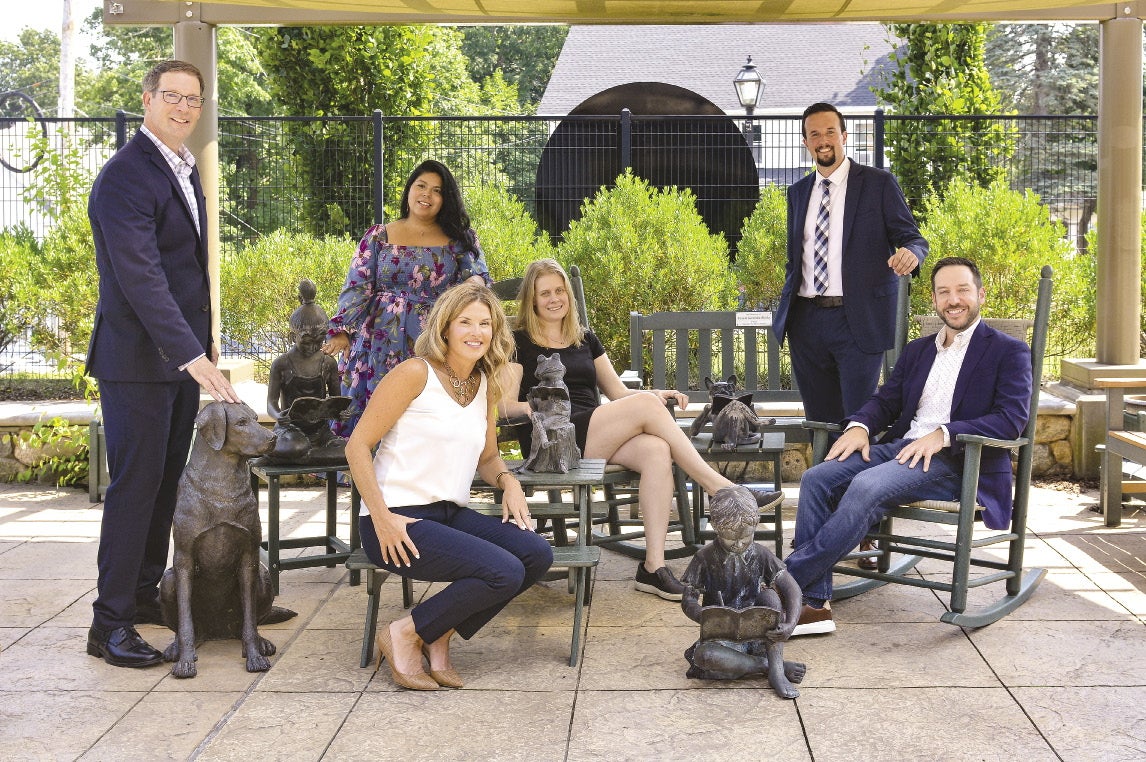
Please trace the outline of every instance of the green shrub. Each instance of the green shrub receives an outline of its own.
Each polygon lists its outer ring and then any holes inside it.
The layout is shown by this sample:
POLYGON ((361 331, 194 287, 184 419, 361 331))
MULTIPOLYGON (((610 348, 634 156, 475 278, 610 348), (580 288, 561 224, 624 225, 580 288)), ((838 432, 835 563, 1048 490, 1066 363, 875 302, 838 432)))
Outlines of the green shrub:
MULTIPOLYGON (((16 227, 0 231, 0 271, 5 275, 0 281, 0 351, 4 350, 30 326, 32 320, 31 303, 21 298, 21 282, 26 278, 29 267, 40 259, 40 247, 33 233, 26 225, 21 224, 16 227)), ((0 372, 7 369, 0 366, 0 372)))
POLYGON ((1040 267, 1050 265, 1054 271, 1054 285, 1048 339, 1046 376, 1057 375, 1057 358, 1094 352, 1094 293, 1091 257, 1078 254, 1064 235, 1063 227, 1052 218, 1035 193, 1011 191, 1001 180, 984 189, 958 179, 949 185, 943 198, 932 195, 925 200, 925 223, 920 230, 931 246, 923 276, 912 287, 912 314, 933 313, 929 281, 930 265, 942 257, 961 256, 975 261, 981 271, 986 292, 985 316, 1003 318, 1033 318, 1040 267))
POLYGON ((52 139, 37 138, 35 150, 45 156, 22 195, 24 201, 44 215, 52 224, 41 245, 17 247, 15 255, 30 257, 6 274, 18 303, 31 307, 27 311, 33 346, 57 362, 60 368, 78 373, 88 347, 98 295, 98 281, 93 238, 86 211, 87 197, 94 176, 84 165, 85 151, 78 141, 64 130, 52 139))
POLYGON ((761 197, 751 216, 745 219, 733 269, 737 282, 745 287, 744 295, 747 305, 761 305, 769 309, 774 308, 779 301, 784 282, 786 261, 786 223, 787 205, 785 188, 770 184, 761 189, 761 197))
POLYGON ((558 258, 564 266, 579 265, 584 282, 589 319, 595 333, 600 337, 616 367, 629 367, 628 312, 683 311, 728 309, 733 302, 733 281, 728 262, 728 247, 722 235, 710 233, 696 209, 696 198, 690 190, 651 188, 647 182, 628 173, 620 176, 613 188, 602 188, 595 197, 583 203, 580 219, 573 222, 558 247, 558 258))
POLYGON ((537 259, 554 256, 554 249, 546 234, 540 230, 522 202, 502 188, 494 185, 476 185, 465 189, 466 207, 482 248, 493 279, 500 280, 521 276, 529 263, 537 259))
POLYGON ((338 237, 317 238, 304 234, 295 234, 279 230, 239 250, 220 264, 221 332, 225 340, 239 355, 260 360, 260 374, 266 373, 270 361, 258 350, 271 354, 270 359, 289 349, 289 317, 299 304, 298 283, 303 278, 310 278, 317 286, 317 304, 332 315, 357 244, 354 240, 338 237))
POLYGON ((42 448, 45 455, 40 461, 17 474, 16 482, 50 482, 60 486, 67 486, 85 484, 89 474, 89 431, 86 425, 70 424, 62 418, 56 417, 45 422, 41 421, 34 426, 33 430, 19 433, 22 443, 31 448, 42 448))
POLYGON ((36 320, 33 325, 33 343, 48 355, 57 358, 61 368, 81 365, 88 349, 98 297, 98 274, 95 262, 94 240, 86 211, 81 207, 72 207, 62 216, 44 239, 40 263, 33 269, 37 298, 36 320))

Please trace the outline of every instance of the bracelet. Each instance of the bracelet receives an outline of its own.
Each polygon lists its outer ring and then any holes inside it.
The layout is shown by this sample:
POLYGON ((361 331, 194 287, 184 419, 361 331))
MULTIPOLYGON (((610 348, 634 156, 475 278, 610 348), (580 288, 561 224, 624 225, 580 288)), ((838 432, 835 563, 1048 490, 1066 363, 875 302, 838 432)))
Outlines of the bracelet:
POLYGON ((500 484, 501 478, 507 475, 513 475, 510 471, 506 470, 502 470, 495 478, 494 483, 495 488, 501 489, 500 484))

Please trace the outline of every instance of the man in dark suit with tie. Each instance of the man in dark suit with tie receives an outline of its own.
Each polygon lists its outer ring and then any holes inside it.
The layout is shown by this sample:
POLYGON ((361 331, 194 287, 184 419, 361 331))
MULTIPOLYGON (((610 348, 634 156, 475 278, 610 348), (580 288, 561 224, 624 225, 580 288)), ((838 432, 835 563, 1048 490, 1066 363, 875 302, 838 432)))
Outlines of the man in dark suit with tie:
POLYGON ((93 231, 99 277, 99 294, 86 372, 98 380, 110 478, 105 497, 98 558, 98 591, 86 651, 115 666, 143 667, 162 662, 162 654, 141 638, 134 625, 143 622, 160 623, 158 584, 166 566, 177 487, 190 445, 202 387, 216 400, 241 401, 217 366, 218 350, 211 339, 211 300, 208 278, 205 200, 194 158, 183 143, 197 124, 203 104, 203 77, 192 64, 167 60, 156 65, 143 79, 143 126, 133 139, 111 158, 95 180, 89 199, 89 217, 93 231))
MULTIPOLYGON (((937 261, 931 275, 933 305, 945 324, 939 333, 912 341, 905 347, 888 381, 849 419, 845 431, 831 446, 824 462, 803 473, 792 553, 784 563, 803 592, 805 604, 795 635, 834 631, 835 627, 828 602, 832 593, 832 568, 894 505, 921 500, 958 500, 962 482, 963 448, 955 439, 961 433, 1004 439, 1016 439, 1027 424, 1032 386, 1031 356, 1029 346, 980 322, 979 313, 986 296, 977 266, 968 259, 953 257, 937 261), (886 430, 878 444, 870 444, 870 438, 886 430)), ((984 524, 995 530, 1010 525, 1013 479, 1008 450, 984 448, 978 484, 978 500, 984 507, 984 524)))
POLYGON ((891 173, 852 162, 844 154, 847 135, 841 113, 829 103, 816 103, 805 110, 802 123, 803 142, 815 162, 816 170, 788 188, 786 280, 772 326, 780 343, 787 335, 794 375, 804 406, 806 419, 835 422, 857 409, 878 386, 884 351, 894 346, 898 276, 914 272, 929 252, 897 183, 891 173))

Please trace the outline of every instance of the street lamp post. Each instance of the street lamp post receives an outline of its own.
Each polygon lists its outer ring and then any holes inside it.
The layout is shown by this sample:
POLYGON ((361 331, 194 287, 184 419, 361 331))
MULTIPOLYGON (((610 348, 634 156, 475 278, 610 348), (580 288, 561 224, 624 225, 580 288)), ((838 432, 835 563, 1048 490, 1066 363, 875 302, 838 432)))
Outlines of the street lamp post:
POLYGON ((740 105, 745 109, 746 117, 744 125, 744 133, 745 139, 751 149, 755 161, 759 162, 752 118, 754 111, 764 87, 764 81, 752 61, 752 55, 748 55, 747 61, 734 78, 733 83, 740 105))

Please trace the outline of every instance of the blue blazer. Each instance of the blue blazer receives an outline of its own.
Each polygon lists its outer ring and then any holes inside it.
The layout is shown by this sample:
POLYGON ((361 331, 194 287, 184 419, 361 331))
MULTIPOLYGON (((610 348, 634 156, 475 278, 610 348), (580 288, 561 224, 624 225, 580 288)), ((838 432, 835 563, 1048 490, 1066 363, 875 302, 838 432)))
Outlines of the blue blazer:
MULTIPOLYGON (((898 276, 887 266, 887 260, 898 247, 907 247, 922 262, 928 252, 928 244, 921 235, 896 180, 889 172, 852 162, 849 171, 844 212, 842 259, 843 307, 855 342, 864 353, 883 352, 894 345, 898 276)), ((787 193, 787 256, 785 281, 778 307, 773 315, 773 329, 779 343, 784 341, 789 310, 801 287, 804 228, 812 193, 820 174, 813 172, 789 187, 787 193)))
POLYGON ((175 175, 152 139, 140 132, 109 160, 95 180, 89 199, 88 213, 93 231, 99 277, 99 296, 87 361, 87 375, 111 381, 157 382, 190 380, 190 375, 177 369, 205 352, 210 356, 211 304, 207 268, 205 200, 197 168, 190 175, 198 206, 198 229, 175 175))
MULTIPOLYGON (((1020 436, 1028 421, 1032 384, 1031 351, 1025 343, 998 331, 981 322, 971 338, 954 390, 949 430, 952 453, 961 459, 964 446, 955 439, 963 433, 1002 439, 1013 439, 1020 436)), ((931 335, 908 343, 899 358, 890 378, 850 420, 862 423, 872 432, 886 431, 880 441, 885 442, 900 438, 908 431, 916 412, 925 383, 937 354, 935 336, 931 335)), ((984 508, 984 523, 993 530, 1009 527, 1013 503, 1013 478, 1009 450, 984 447, 978 486, 978 501, 984 508)))

